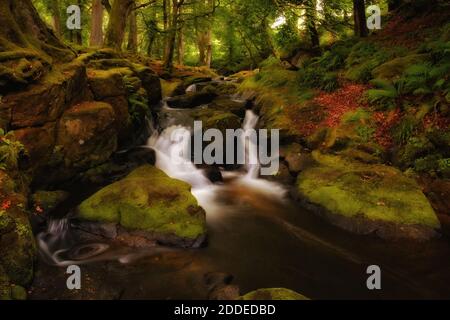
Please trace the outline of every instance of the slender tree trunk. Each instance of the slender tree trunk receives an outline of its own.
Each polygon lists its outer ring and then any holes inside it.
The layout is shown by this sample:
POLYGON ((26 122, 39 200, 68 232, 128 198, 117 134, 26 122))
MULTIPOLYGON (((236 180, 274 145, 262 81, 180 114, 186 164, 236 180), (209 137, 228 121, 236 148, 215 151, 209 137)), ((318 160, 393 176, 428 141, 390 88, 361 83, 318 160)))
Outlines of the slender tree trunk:
POLYGON ((61 24, 61 18, 60 9, 59 0, 52 0, 51 5, 51 9, 53 17, 52 16, 54 30, 56 35, 59 36, 61 36, 62 29, 61 24))
POLYGON ((137 18, 136 11, 132 9, 134 9, 135 5, 133 4, 131 8, 131 11, 129 15, 129 30, 128 39, 127 50, 134 53, 137 51, 137 18))
POLYGON ((127 19, 130 8, 134 3, 134 0, 115 0, 112 5, 111 10, 108 26, 106 34, 105 45, 109 47, 113 48, 117 50, 121 50, 123 41, 124 39, 127 19))
POLYGON ((230 18, 227 22, 227 34, 226 38, 227 40, 227 44, 228 58, 227 56, 228 64, 231 65, 233 63, 234 59, 234 41, 233 43, 234 35, 233 22, 230 18))
POLYGON ((102 2, 101 0, 93 0, 92 5, 92 12, 91 19, 92 17, 91 27, 90 42, 90 46, 102 46, 103 44, 103 11, 104 11, 103 7, 102 2))
POLYGON ((206 65, 209 69, 211 67, 212 57, 212 32, 209 25, 209 30, 205 33, 207 34, 206 39, 207 39, 206 46, 206 56, 205 67, 206 65))
POLYGON ((366 18, 365 7, 365 1, 363 0, 353 0, 354 27, 355 31, 355 35, 359 37, 367 37, 368 33, 366 18))
POLYGON ((167 46, 166 55, 164 63, 164 67, 170 72, 173 68, 173 61, 175 49, 176 38, 178 25, 179 15, 180 8, 183 3, 183 0, 172 0, 173 5, 172 6, 172 18, 167 41, 167 46))
POLYGON ((182 66, 184 64, 185 46, 185 42, 183 28, 180 28, 178 35, 177 46, 177 60, 178 64, 182 66))
POLYGON ((277 56, 275 48, 273 44, 272 39, 268 31, 269 27, 266 17, 264 20, 263 18, 262 26, 264 34, 265 41, 267 45, 268 50, 270 53, 271 54, 276 57, 277 56))
POLYGON ((317 13, 316 8, 317 3, 316 0, 310 0, 308 6, 306 10, 306 18, 307 30, 310 37, 312 48, 316 50, 320 47, 320 41, 318 32, 316 26, 317 13))

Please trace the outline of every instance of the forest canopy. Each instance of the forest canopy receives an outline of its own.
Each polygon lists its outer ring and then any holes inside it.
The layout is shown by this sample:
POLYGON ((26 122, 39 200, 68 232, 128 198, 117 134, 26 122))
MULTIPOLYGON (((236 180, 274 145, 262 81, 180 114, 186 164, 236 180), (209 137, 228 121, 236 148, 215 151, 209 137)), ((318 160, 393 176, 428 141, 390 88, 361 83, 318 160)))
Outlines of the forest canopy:
POLYGON ((368 35, 366 23, 365 9, 372 4, 378 5, 383 14, 402 6, 403 0, 365 1, 361 0, 230 0, 41 0, 32 0, 41 16, 57 35, 69 42, 81 46, 108 46, 116 49, 149 56, 164 61, 165 67, 170 69, 174 64, 212 67, 227 72, 235 72, 243 69, 254 68, 262 61, 272 55, 282 58, 289 58, 301 49, 316 50, 321 46, 325 46, 340 38, 356 35, 363 37, 368 35), (81 30, 69 30, 65 24, 75 12, 67 9, 75 4, 80 8, 81 30))

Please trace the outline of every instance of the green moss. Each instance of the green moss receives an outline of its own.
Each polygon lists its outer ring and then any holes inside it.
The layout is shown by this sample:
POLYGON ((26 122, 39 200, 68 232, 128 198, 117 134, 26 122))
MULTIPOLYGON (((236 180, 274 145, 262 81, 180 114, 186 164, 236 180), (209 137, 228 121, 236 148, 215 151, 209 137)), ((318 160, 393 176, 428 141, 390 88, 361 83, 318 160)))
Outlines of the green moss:
POLYGON ((412 65, 422 62, 427 59, 428 55, 424 54, 414 54, 403 57, 396 58, 385 63, 374 69, 373 68, 372 74, 374 78, 386 79, 391 80, 400 77, 405 71, 408 68, 412 65))
POLYGON ((8 276, 0 264, 0 301, 3 300, 10 300, 12 299, 11 294, 11 288, 10 281, 8 276))
POLYGON ((117 223, 128 229, 135 230, 141 230, 163 234, 173 234, 182 238, 194 239, 204 234, 206 230, 204 212, 190 192, 190 186, 183 182, 170 178, 164 173, 155 167, 147 165, 135 170, 126 178, 103 189, 82 203, 79 207, 79 214, 80 218, 93 221, 117 223))
POLYGON ((67 199, 68 195, 68 193, 64 191, 38 191, 32 195, 32 201, 34 206, 38 206, 45 211, 50 211, 56 208, 56 206, 62 202, 63 201, 67 199))
POLYGON ((26 300, 27 298, 27 291, 23 287, 16 285, 15 285, 11 287, 11 296, 13 300, 26 300))
POLYGON ((405 176, 396 168, 376 164, 372 165, 349 161, 333 155, 325 155, 318 152, 313 152, 313 156, 318 165, 303 172, 298 177, 297 184, 300 194, 313 203, 325 208, 332 213, 348 217, 362 216, 373 221, 381 221, 405 225, 419 225, 434 228, 439 228, 440 224, 430 204, 415 181, 405 176))
POLYGON ((282 288, 272 288, 268 289, 259 289, 246 294, 239 299, 241 300, 311 300, 306 297, 294 291, 288 289, 282 288))

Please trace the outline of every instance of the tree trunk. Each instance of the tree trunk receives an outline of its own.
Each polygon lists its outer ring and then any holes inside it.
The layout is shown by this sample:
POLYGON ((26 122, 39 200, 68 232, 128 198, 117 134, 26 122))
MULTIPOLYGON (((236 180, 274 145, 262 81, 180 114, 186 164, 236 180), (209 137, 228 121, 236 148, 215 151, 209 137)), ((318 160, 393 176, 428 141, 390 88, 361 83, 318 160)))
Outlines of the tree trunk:
POLYGON ((355 35, 359 37, 367 37, 368 33, 366 17, 365 8, 365 1, 363 0, 353 0, 354 27, 355 35))
POLYGON ((206 65, 209 69, 211 67, 212 57, 212 32, 210 28, 207 32, 207 39, 206 52, 206 56, 205 67, 206 65))
POLYGON ((134 3, 134 0, 115 0, 112 5, 111 10, 108 26, 106 34, 105 45, 108 47, 121 51, 122 45, 124 38, 128 14, 131 7, 134 3))
POLYGON ((135 5, 133 5, 130 9, 132 10, 131 11, 129 15, 129 30, 128 39, 127 50, 134 53, 137 52, 137 41, 138 43, 137 36, 137 17, 136 12, 134 9, 135 5))
POLYGON ((0 45, 2 58, 0 62, 0 94, 10 89, 16 89, 38 79, 44 75, 52 63, 56 61, 64 62, 72 60, 75 56, 74 52, 62 43, 55 34, 40 18, 38 13, 32 4, 31 0, 1 0, 0 5, 0 45))
POLYGON ((184 33, 182 28, 181 27, 178 34, 177 47, 177 61, 180 66, 182 66, 184 63, 185 45, 184 33))
POLYGON ((53 25, 55 33, 58 37, 61 36, 62 27, 61 26, 61 16, 60 11, 59 0, 52 0, 51 5, 51 9, 53 17, 52 16, 53 24, 53 25))
POLYGON ((92 7, 92 13, 91 17, 92 17, 91 27, 90 42, 90 46, 102 46, 103 44, 103 8, 102 1, 100 0, 93 0, 92 7))
POLYGON ((173 68, 173 62, 175 47, 176 38, 178 25, 179 14, 179 10, 182 4, 182 1, 178 2, 178 0, 172 0, 173 4, 172 9, 172 18, 170 28, 168 35, 166 55, 164 63, 164 67, 170 72, 173 68))
POLYGON ((316 8, 316 0, 310 0, 309 3, 308 7, 306 10, 306 18, 307 30, 310 37, 312 49, 316 50, 320 48, 320 41, 318 32, 316 26, 317 13, 316 8))

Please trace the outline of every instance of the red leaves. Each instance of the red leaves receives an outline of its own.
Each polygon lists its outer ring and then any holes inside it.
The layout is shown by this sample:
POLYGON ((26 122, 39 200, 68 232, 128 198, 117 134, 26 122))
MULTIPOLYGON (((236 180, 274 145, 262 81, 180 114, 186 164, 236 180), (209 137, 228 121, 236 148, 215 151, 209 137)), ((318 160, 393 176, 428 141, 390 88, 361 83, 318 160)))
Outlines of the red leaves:
POLYGON ((1 210, 8 210, 11 206, 11 202, 10 200, 7 200, 3 201, 3 202, 0 207, 1 210))
POLYGON ((333 128, 339 125, 343 115, 360 107, 366 106, 360 101, 364 93, 368 88, 368 86, 359 84, 348 84, 336 91, 331 93, 322 93, 315 98, 314 102, 326 109, 327 115, 326 119, 320 124, 318 126, 333 128))
POLYGON ((450 127, 450 119, 447 117, 445 117, 440 114, 436 112, 433 113, 429 114, 428 114, 424 117, 423 122, 423 124, 425 129, 434 128, 445 130, 448 130, 450 127))
POLYGON ((44 211, 40 206, 36 206, 35 209, 36 213, 38 214, 42 214, 44 211))
POLYGON ((395 125, 399 123, 401 116, 401 111, 397 109, 388 113, 381 112, 375 112, 373 115, 373 120, 377 127, 374 137, 376 142, 381 146, 385 148, 390 148, 393 144, 393 140, 390 133, 392 129, 395 125))

